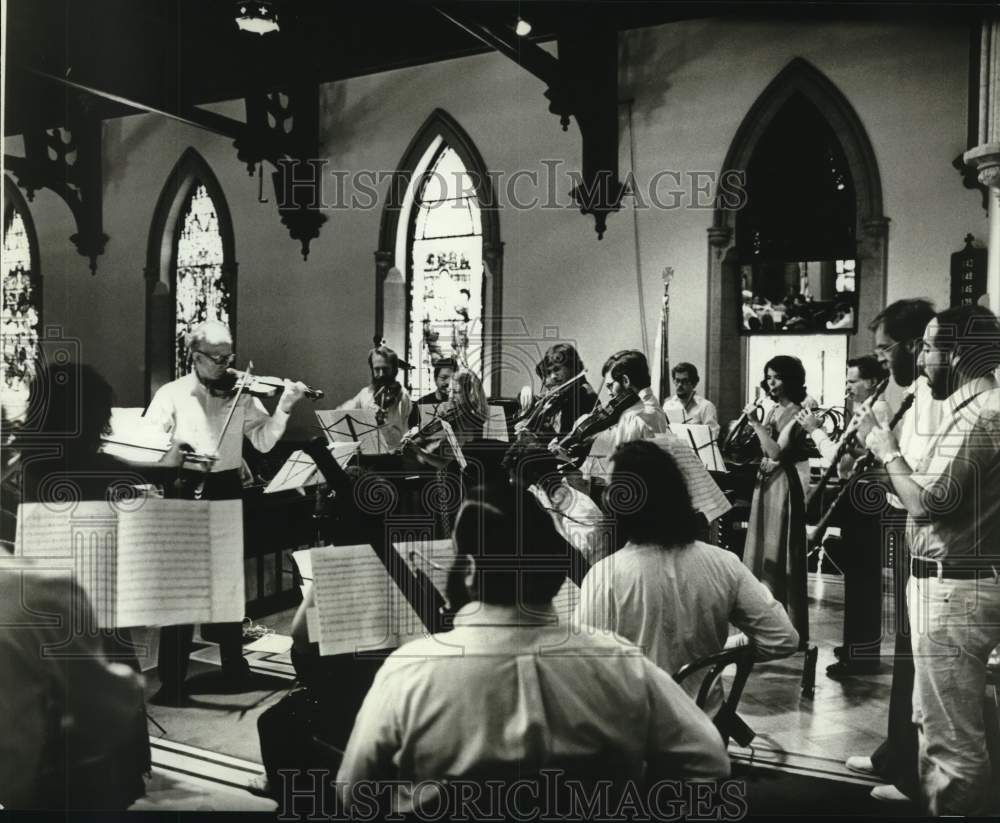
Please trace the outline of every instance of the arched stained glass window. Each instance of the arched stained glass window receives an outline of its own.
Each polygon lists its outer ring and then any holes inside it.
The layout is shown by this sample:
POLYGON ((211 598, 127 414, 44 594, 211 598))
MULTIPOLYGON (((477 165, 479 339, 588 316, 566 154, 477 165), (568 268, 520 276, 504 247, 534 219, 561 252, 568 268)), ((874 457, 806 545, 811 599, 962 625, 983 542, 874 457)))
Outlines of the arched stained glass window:
POLYGON ((2 330, 3 378, 2 403, 4 414, 9 422, 23 419, 26 410, 31 382, 34 378, 39 352, 39 336, 41 328, 41 298, 36 246, 25 204, 19 196, 10 196, 15 187, 8 184, 3 232, 3 284, 2 330))
POLYGON ((482 376, 484 283, 482 220, 475 187, 457 152, 443 142, 431 164, 415 200, 412 214, 411 273, 408 301, 408 333, 406 359, 415 367, 409 378, 411 389, 421 394, 433 389, 433 365, 441 359, 454 359, 467 365, 482 376))
POLYGON ((174 279, 175 309, 175 344, 174 377, 184 376, 189 369, 186 342, 187 335, 194 326, 207 319, 217 319, 229 325, 231 296, 223 275, 224 259, 223 244, 216 207, 205 185, 198 181, 192 188, 191 197, 182 212, 180 228, 177 233, 176 260, 174 279))

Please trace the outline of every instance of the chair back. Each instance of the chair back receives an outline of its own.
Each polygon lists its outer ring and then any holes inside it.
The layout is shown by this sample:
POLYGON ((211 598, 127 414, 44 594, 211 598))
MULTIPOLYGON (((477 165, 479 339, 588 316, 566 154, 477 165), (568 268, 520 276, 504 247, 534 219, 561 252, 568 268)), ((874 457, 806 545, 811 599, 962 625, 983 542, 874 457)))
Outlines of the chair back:
POLYGON ((674 676, 674 680, 679 683, 699 671, 707 669, 696 697, 696 702, 699 707, 704 708, 713 686, 726 668, 731 665, 736 665, 736 673, 725 700, 713 720, 726 743, 731 737, 741 746, 748 746, 755 734, 737 714, 736 709, 754 663, 755 648, 752 642, 747 644, 724 650, 689 663, 682 667, 674 676))

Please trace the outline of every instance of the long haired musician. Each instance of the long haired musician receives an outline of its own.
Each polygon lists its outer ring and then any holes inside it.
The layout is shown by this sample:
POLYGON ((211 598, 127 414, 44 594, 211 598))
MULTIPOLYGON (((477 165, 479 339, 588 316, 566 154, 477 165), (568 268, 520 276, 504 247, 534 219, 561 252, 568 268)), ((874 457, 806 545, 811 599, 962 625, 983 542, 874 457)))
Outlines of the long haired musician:
POLYGON ((744 410, 764 453, 760 466, 753 496, 743 560, 745 564, 772 592, 777 600, 784 604, 805 648, 808 640, 808 612, 804 489, 808 487, 809 471, 806 433, 795 421, 806 397, 805 370, 799 358, 778 355, 767 362, 761 384, 774 404, 761 422, 756 419, 756 403, 748 404, 744 410))
POLYGON ((456 456, 445 429, 439 421, 443 420, 451 430, 459 447, 464 448, 474 441, 482 438, 488 414, 488 406, 485 391, 479 378, 473 371, 463 367, 453 374, 450 381, 447 410, 424 426, 408 431, 401 442, 402 451, 411 453, 420 461, 438 468, 446 467, 456 456))
MULTIPOLYGON (((564 343, 559 343, 550 347, 536 366, 536 373, 542 381, 541 393, 536 397, 528 386, 521 393, 522 419, 530 420, 535 409, 550 393, 584 371, 585 366, 574 346, 564 343)), ((535 421, 532 427, 539 433, 550 435, 567 435, 579 417, 592 411, 597 401, 597 395, 585 376, 575 383, 573 387, 561 395, 551 407, 546 409, 540 420, 535 421)))

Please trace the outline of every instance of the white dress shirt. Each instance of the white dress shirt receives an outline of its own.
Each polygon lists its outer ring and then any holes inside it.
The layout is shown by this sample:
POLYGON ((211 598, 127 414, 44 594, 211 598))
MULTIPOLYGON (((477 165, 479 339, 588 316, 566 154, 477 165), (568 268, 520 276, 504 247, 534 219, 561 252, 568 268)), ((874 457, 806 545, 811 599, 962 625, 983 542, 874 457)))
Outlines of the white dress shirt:
POLYGON ((259 452, 269 452, 284 434, 289 415, 279 408, 270 416, 260 400, 246 394, 233 398, 221 398, 212 396, 193 371, 187 375, 164 385, 157 391, 144 415, 149 422, 189 444, 199 453, 214 453, 218 445, 218 457, 210 471, 215 472, 239 469, 242 463, 242 436, 246 436, 259 452), (234 402, 236 408, 222 443, 217 441, 234 402))
POLYGON ((645 387, 638 392, 639 400, 624 411, 616 424, 608 430, 601 432, 595 437, 588 456, 581 466, 582 475, 586 478, 607 476, 609 469, 609 459, 619 445, 637 440, 651 439, 657 435, 666 433, 670 430, 667 418, 658 400, 649 387, 645 387))
POLYGON ((727 776, 730 762, 716 729, 685 692, 634 646, 608 632, 574 633, 567 624, 560 625, 552 608, 529 616, 515 608, 472 602, 456 615, 454 630, 405 644, 390 656, 380 670, 360 710, 336 780, 349 809, 352 786, 363 780, 399 779, 404 785, 394 787, 397 810, 409 810, 410 799, 405 783, 482 773, 482 769, 523 766, 525 774, 590 757, 607 764, 608 773, 641 780, 648 763, 646 779, 727 776))
MULTIPOLYGON (((688 663, 723 650, 732 623, 757 644, 758 660, 787 656, 797 651, 799 638, 784 609, 732 552, 698 541, 686 546, 668 549, 660 545, 630 543, 590 568, 583 582, 576 617, 579 623, 616 632, 639 646, 652 661, 671 675, 688 663)), ((707 703, 705 711, 712 715, 722 702, 721 683, 707 703)), ((694 697, 702 679, 696 675, 681 684, 694 697)))
POLYGON ((717 439, 720 429, 716 406, 710 401, 693 392, 689 401, 686 405, 675 395, 668 398, 663 405, 663 410, 667 417, 669 423, 709 425, 713 439, 717 439))
MULTIPOLYGON (((895 429, 899 449, 910 468, 915 467, 925 453, 940 425, 945 413, 945 403, 934 399, 929 385, 925 376, 921 375, 906 389, 905 394, 916 394, 916 399, 895 429)), ((882 426, 888 426, 895 411, 883 399, 873 404, 873 414, 882 426)), ((887 500, 895 509, 906 509, 899 497, 890 491, 887 495, 887 500)), ((921 478, 914 477, 915 482, 921 483, 921 478)))

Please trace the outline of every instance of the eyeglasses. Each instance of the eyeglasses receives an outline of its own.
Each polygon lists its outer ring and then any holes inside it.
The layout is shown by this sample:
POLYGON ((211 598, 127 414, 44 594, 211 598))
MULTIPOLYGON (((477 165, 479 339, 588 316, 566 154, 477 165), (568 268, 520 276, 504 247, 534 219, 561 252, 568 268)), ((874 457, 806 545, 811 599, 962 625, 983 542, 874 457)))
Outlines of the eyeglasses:
POLYGON ((236 358, 235 353, 214 356, 198 350, 193 352, 207 359, 217 366, 228 366, 235 362, 236 358))
POLYGON ((882 344, 875 346, 874 350, 876 354, 887 354, 892 351, 904 341, 897 341, 893 343, 888 345, 882 344))

